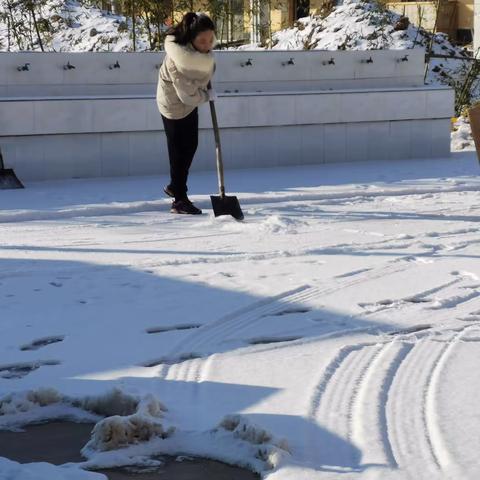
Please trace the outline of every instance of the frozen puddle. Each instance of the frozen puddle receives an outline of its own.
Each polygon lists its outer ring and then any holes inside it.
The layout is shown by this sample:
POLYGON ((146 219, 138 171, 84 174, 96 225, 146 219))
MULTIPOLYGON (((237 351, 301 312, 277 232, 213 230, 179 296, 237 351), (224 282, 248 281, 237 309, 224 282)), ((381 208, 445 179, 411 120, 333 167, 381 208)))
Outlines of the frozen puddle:
MULTIPOLYGON (((85 460, 80 453, 81 448, 87 443, 94 425, 84 423, 52 422, 47 424, 27 426, 23 432, 0 431, 0 456, 22 463, 39 462, 46 462, 58 465, 70 462, 81 462, 85 460)), ((218 480, 227 478, 233 480, 248 480, 259 479, 259 476, 247 470, 211 460, 187 457, 160 456, 165 463, 155 470, 136 467, 100 471, 111 480, 137 479, 146 480, 160 479, 165 480, 218 480)))

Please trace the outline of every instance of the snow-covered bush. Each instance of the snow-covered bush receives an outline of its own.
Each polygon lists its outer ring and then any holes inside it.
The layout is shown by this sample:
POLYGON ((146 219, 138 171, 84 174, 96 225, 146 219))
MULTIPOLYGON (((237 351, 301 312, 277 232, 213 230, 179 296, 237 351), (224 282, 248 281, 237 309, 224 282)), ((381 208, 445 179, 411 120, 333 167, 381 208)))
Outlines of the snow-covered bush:
POLYGON ((149 394, 139 402, 135 413, 126 416, 118 415, 114 415, 106 418, 97 423, 93 429, 91 439, 82 450, 82 453, 87 456, 94 451, 104 451, 113 450, 148 441, 155 437, 166 438, 174 433, 172 428, 167 429, 162 425, 161 420, 166 409, 159 401, 149 394))

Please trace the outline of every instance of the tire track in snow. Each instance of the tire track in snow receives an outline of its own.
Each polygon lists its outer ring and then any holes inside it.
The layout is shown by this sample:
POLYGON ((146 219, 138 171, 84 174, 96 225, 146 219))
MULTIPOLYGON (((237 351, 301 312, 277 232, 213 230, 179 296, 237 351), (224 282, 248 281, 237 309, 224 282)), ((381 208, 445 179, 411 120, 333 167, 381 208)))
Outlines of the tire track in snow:
MULTIPOLYGON (((305 285, 294 290, 288 291, 276 296, 262 300, 231 314, 225 316, 216 321, 204 325, 188 335, 182 340, 176 344, 166 356, 159 360, 159 363, 165 362, 174 363, 181 361, 183 355, 191 355, 206 346, 216 344, 215 338, 223 338, 224 332, 243 327, 254 319, 255 320, 275 309, 276 303, 286 298, 290 298, 290 303, 303 299, 308 293, 311 287, 305 285)), ((205 353, 204 351, 197 356, 205 356, 212 352, 205 353)))
POLYGON ((365 373, 354 405, 353 416, 352 441, 362 450, 362 463, 369 465, 387 465, 391 467, 397 467, 397 462, 394 455, 390 441, 386 412, 386 406, 391 386, 400 366, 413 347, 411 343, 393 341, 383 346, 380 352, 375 357, 365 373))
MULTIPOLYGON (((418 465, 422 465, 429 474, 440 473, 443 468, 452 466, 451 458, 442 436, 437 419, 436 392, 441 381, 441 374, 453 350, 468 330, 476 331, 479 325, 470 325, 464 328, 442 331, 448 338, 438 339, 426 331, 420 338, 412 334, 410 342, 404 334, 402 340, 362 343, 342 347, 328 365, 315 388, 310 401, 309 417, 326 429, 346 440, 345 444, 335 447, 344 460, 349 459, 355 466, 355 449, 349 448, 349 444, 361 451, 361 466, 382 466, 392 468, 401 468, 409 478, 418 478, 418 465)), ((167 380, 198 382, 206 380, 216 355, 212 355, 207 358, 191 360, 168 366, 167 380)))
POLYGON ((451 280, 434 287, 430 288, 409 296, 396 299, 386 299, 374 302, 364 303, 358 303, 360 307, 366 310, 365 315, 371 315, 393 308, 404 308, 413 304, 428 303, 432 304, 428 309, 438 310, 446 308, 454 308, 458 305, 467 302, 480 296, 480 292, 475 289, 479 286, 464 286, 462 289, 475 290, 466 294, 454 296, 439 300, 427 298, 432 295, 440 292, 465 281, 479 280, 473 273, 462 271, 454 271, 449 274, 455 277, 451 280))
POLYGON ((387 421, 389 428, 393 452, 399 467, 412 474, 410 464, 418 465, 418 461, 425 466, 425 471, 431 474, 432 466, 436 471, 438 465, 428 437, 425 433, 426 429, 424 413, 424 390, 428 373, 428 366, 429 358, 438 354, 438 350, 443 347, 434 344, 430 350, 431 343, 427 339, 423 339, 415 345, 410 354, 400 368, 392 385, 387 406, 387 421))
POLYGON ((312 418, 316 417, 322 398, 327 388, 333 380, 332 379, 337 373, 337 371, 351 353, 361 350, 366 347, 370 347, 376 345, 376 343, 366 343, 341 347, 337 353, 325 368, 321 378, 316 384, 312 395, 310 399, 309 406, 308 417, 312 418))
POLYGON ((215 352, 219 345, 224 339, 237 336, 242 330, 253 325, 264 317, 277 315, 281 312, 302 306, 311 301, 347 288, 350 288, 362 283, 382 278, 386 276, 401 272, 413 267, 415 263, 408 261, 410 257, 406 257, 404 262, 398 259, 377 270, 367 271, 363 274, 332 283, 328 283, 321 287, 314 287, 305 285, 293 290, 262 300, 231 314, 226 315, 218 320, 206 324, 187 335, 174 346, 166 356, 157 363, 180 361, 186 355, 205 356, 215 352))
MULTIPOLYGON (((431 341, 432 336, 430 332, 414 333, 409 341, 408 335, 402 335, 401 340, 355 344, 342 347, 328 364, 314 390, 309 403, 308 417, 345 440, 347 444, 359 449, 362 454, 362 464, 404 468, 408 470, 410 464, 419 465, 412 460, 412 455, 417 455, 421 464, 427 463, 428 468, 438 471, 441 466, 451 465, 451 461, 439 430, 435 408, 436 401, 435 392, 438 387, 441 370, 446 363, 448 354, 460 340, 464 330, 448 330, 450 336, 447 341, 431 341)), ((344 455, 352 455, 346 447, 344 455)))
POLYGON ((437 300, 434 305, 428 307, 432 310, 436 310, 451 309, 455 308, 460 305, 476 298, 480 297, 480 291, 475 290, 471 292, 463 295, 457 295, 448 298, 437 300))
POLYGON ((326 368, 311 397, 308 415, 312 420, 346 441, 342 454, 344 462, 347 458, 355 466, 355 460, 352 456, 352 448, 358 448, 362 455, 361 464, 396 467, 396 463, 389 440, 386 419, 385 406, 389 388, 399 365, 410 349, 401 342, 390 341, 383 343, 364 343, 342 347, 326 368), (386 362, 387 366, 382 365, 386 362))
POLYGON ((387 422, 390 428, 392 445, 394 454, 400 468, 404 469, 414 479, 419 473, 416 469, 421 464, 424 468, 424 473, 433 474, 440 474, 447 466, 451 468, 454 464, 452 458, 444 441, 438 420, 437 401, 436 393, 440 383, 441 373, 452 351, 458 344, 467 329, 472 327, 466 327, 455 330, 450 330, 447 339, 437 340, 430 335, 425 337, 417 342, 401 366, 396 377, 393 382, 387 405, 387 422))
POLYGON ((425 397, 426 424, 438 465, 443 469, 454 466, 459 470, 460 465, 456 465, 448 449, 444 440, 444 435, 440 428, 437 393, 440 387, 442 374, 452 353, 459 345, 469 331, 475 331, 479 325, 472 325, 460 329, 454 336, 451 341, 446 342, 437 360, 432 369, 429 379, 425 397))
POLYGON ((359 304, 360 307, 367 310, 365 315, 376 313, 389 309, 398 307, 407 306, 413 304, 425 302, 426 303, 434 300, 425 300, 429 295, 439 292, 462 281, 462 278, 455 278, 436 287, 422 291, 410 296, 394 300, 389 299, 381 300, 376 302, 364 303, 359 304))

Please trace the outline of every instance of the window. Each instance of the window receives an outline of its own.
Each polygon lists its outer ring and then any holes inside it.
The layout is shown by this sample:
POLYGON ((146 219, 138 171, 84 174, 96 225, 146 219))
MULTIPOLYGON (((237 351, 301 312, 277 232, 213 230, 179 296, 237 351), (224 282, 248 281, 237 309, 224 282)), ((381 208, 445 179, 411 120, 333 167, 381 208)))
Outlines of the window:
POLYGON ((457 39, 458 43, 463 44, 468 44, 472 42, 473 40, 472 30, 470 29, 458 29, 457 32, 457 39))
POLYGON ((235 42, 240 40, 244 40, 248 34, 245 30, 245 22, 244 18, 245 12, 243 0, 227 0, 224 5, 216 20, 217 28, 217 35, 220 42, 223 43, 235 42))
POLYGON ((310 0, 295 0, 295 8, 294 15, 296 21, 297 19, 309 16, 310 12, 310 0))

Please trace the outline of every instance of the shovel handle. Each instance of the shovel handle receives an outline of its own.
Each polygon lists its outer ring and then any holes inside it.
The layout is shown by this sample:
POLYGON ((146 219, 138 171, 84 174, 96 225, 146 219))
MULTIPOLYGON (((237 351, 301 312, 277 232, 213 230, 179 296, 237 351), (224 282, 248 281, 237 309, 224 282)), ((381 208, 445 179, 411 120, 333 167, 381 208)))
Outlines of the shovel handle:
MULTIPOLYGON (((223 199, 225 196, 225 189, 224 174, 223 159, 222 155, 221 146, 220 136, 217 117, 216 112, 215 105, 213 100, 209 100, 211 114, 214 133, 216 149, 216 161, 220 195, 223 199)), ((207 88, 211 90, 211 82, 209 82, 207 88)))

